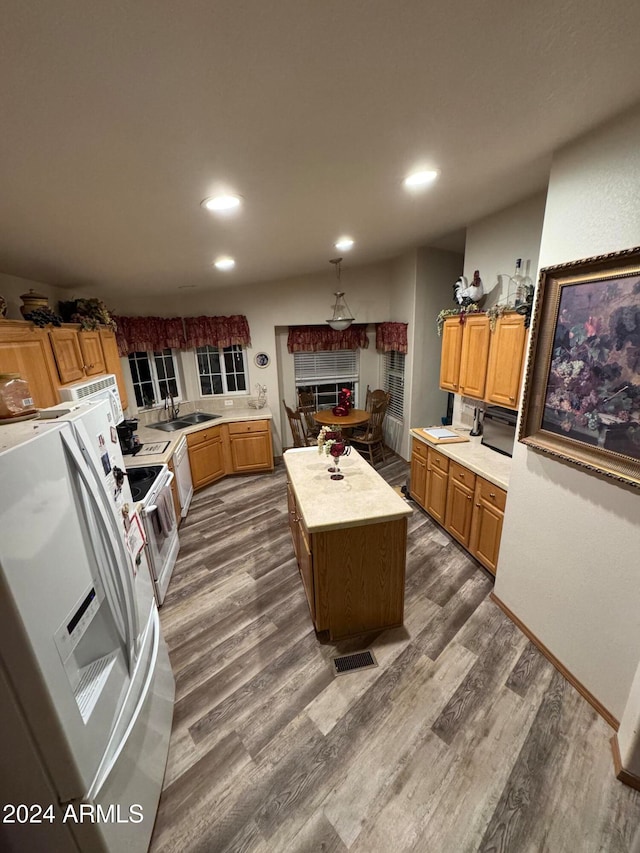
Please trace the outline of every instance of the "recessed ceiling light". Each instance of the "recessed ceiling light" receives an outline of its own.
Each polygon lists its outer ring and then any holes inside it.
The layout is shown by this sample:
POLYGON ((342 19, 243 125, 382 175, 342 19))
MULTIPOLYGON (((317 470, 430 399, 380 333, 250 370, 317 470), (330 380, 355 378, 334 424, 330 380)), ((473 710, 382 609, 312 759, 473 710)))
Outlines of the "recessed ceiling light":
POLYGON ((210 211, 217 213, 228 213, 238 209, 241 203, 241 197, 236 195, 228 194, 219 195, 207 198, 202 201, 201 205, 210 211))
POLYGON ((351 237, 343 236, 334 244, 335 248, 341 251, 347 251, 351 249, 354 245, 354 241, 351 237))
POLYGON ((406 188, 411 189, 419 189, 427 186, 433 182, 438 176, 438 170, 421 170, 412 173, 406 177, 403 183, 406 188))
POLYGON ((225 271, 232 270, 235 266, 235 260, 230 257, 224 256, 216 259, 214 263, 215 267, 220 270, 225 271))

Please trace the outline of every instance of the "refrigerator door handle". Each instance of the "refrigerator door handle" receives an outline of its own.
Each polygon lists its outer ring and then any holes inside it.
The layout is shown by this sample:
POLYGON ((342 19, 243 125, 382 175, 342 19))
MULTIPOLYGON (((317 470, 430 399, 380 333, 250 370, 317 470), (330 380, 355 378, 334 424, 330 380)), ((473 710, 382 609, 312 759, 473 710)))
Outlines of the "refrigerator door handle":
POLYGON ((158 610, 154 607, 151 626, 153 633, 153 644, 148 662, 145 680, 137 702, 127 726, 112 754, 105 756, 105 763, 100 767, 86 798, 90 803, 97 798, 112 770, 126 746, 131 733, 139 717, 151 689, 156 669, 161 634, 158 610))
MULTIPOLYGON (((106 514, 107 522, 113 532, 112 540, 115 540, 116 552, 120 554, 120 559, 116 561, 116 570, 121 580, 124 590, 126 609, 130 619, 132 641, 135 645, 139 630, 135 593, 131 573, 126 569, 129 565, 129 558, 124 545, 123 538, 118 531, 116 523, 101 477, 101 473, 96 471, 90 455, 86 449, 91 445, 84 424, 79 421, 73 424, 82 439, 84 446, 79 448, 86 465, 90 469, 96 483, 98 495, 106 514)), ((138 650, 132 649, 132 656, 138 650)))
MULTIPOLYGON (((112 561, 116 567, 118 563, 118 550, 114 542, 114 536, 107 519, 105 517, 105 510, 95 498, 93 484, 86 469, 86 464, 76 443, 64 430, 60 434, 63 442, 85 487, 90 500, 95 510, 94 518, 100 527, 104 535, 106 543, 110 546, 112 561)), ((127 604, 126 592, 122 582, 122 574, 118 569, 112 573, 115 577, 117 589, 121 605, 125 616, 124 620, 127 666, 131 674, 133 667, 134 640, 133 627, 130 610, 127 604)))

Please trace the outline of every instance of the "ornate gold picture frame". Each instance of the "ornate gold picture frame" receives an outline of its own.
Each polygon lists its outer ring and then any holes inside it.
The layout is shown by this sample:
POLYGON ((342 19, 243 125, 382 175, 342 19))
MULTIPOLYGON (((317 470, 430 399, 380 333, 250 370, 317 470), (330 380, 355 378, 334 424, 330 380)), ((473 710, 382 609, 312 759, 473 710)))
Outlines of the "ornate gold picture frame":
POLYGON ((532 339, 523 397, 523 409, 518 437, 521 442, 533 448, 636 487, 640 489, 640 246, 624 251, 541 269, 531 334, 532 339))

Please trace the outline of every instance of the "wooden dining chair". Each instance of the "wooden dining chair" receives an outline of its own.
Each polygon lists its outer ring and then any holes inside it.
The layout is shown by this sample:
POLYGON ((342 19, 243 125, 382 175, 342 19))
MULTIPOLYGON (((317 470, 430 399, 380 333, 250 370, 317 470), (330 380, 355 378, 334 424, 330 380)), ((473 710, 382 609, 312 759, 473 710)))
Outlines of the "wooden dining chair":
POLYGON ((293 447, 303 447, 310 446, 311 443, 308 439, 302 414, 298 411, 294 411, 288 407, 283 399, 283 404, 287 415, 293 439, 293 447))
POLYGON ((352 435, 350 443, 358 449, 362 450, 368 454, 370 464, 374 467, 378 454, 385 461, 383 425, 391 395, 386 391, 383 398, 372 401, 369 416, 369 420, 363 431, 352 435))

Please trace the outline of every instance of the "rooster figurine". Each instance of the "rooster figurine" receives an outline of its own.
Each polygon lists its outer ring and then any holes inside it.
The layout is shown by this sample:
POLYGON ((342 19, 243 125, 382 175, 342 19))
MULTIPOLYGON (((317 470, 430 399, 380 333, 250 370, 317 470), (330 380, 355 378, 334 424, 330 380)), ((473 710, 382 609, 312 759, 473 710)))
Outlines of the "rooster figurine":
POLYGON ((472 282, 469 286, 467 278, 464 275, 460 276, 454 285, 454 301, 457 301, 463 308, 473 303, 479 303, 482 299, 484 295, 484 291, 481 278, 478 270, 475 270, 472 282))

